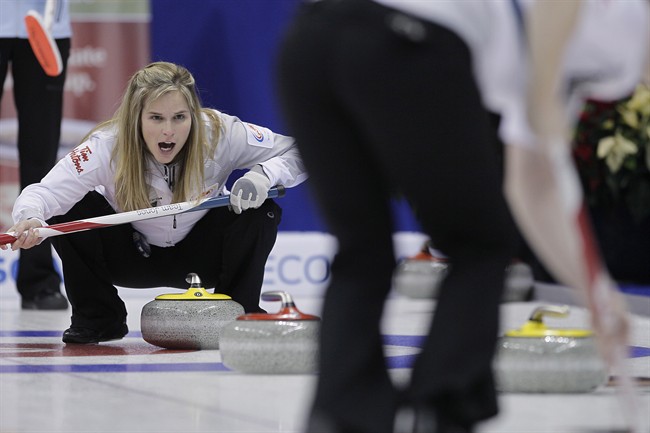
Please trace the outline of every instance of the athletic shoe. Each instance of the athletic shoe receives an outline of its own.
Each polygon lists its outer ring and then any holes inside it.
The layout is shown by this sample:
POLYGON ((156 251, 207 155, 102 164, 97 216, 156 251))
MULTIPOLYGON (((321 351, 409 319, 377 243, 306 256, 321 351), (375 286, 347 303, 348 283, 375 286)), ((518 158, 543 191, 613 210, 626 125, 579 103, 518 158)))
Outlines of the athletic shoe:
POLYGON ((54 292, 50 293, 46 293, 40 294, 32 298, 22 298, 21 303, 21 308, 24 310, 66 310, 68 307, 68 300, 59 292, 54 292))
POLYGON ((62 338, 62 341, 67 344, 94 344, 102 342, 121 339, 129 333, 126 322, 110 328, 102 331, 89 328, 81 327, 71 327, 64 331, 62 338))

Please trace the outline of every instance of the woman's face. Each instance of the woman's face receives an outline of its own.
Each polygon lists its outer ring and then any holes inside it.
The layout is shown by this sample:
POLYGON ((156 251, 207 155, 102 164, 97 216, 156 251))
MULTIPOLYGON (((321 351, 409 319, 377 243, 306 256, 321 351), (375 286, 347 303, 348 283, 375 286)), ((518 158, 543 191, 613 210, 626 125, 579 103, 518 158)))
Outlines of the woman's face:
POLYGON ((192 121, 188 104, 182 94, 177 91, 171 91, 148 103, 144 108, 141 115, 142 133, 144 140, 149 151, 159 163, 166 164, 172 162, 185 145, 189 135, 192 121))

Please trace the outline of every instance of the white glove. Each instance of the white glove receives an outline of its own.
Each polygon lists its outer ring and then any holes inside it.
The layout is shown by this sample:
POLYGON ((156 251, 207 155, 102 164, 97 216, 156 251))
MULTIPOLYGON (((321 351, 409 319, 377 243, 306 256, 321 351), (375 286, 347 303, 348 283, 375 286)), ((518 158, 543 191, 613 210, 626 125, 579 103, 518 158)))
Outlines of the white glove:
POLYGON ((260 166, 255 166, 249 171, 237 180, 233 185, 230 197, 230 204, 235 213, 239 214, 244 210, 251 208, 257 208, 261 206, 264 201, 268 198, 268 192, 271 186, 270 181, 260 166))

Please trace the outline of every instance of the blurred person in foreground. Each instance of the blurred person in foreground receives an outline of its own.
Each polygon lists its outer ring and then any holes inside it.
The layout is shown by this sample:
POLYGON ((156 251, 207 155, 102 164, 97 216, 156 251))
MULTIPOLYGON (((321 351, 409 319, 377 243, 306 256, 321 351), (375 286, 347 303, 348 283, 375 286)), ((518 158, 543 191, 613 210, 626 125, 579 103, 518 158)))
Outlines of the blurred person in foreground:
POLYGON ((645 0, 620 2, 600 0, 558 2, 359 0, 324 0, 305 4, 290 27, 280 53, 278 82, 280 97, 290 133, 297 139, 319 206, 339 245, 322 311, 320 373, 306 429, 309 433, 342 432, 473 432, 476 425, 498 413, 492 365, 499 328, 499 311, 504 271, 514 249, 514 227, 504 194, 494 147, 497 138, 489 121, 490 112, 500 115, 499 136, 506 144, 505 195, 515 219, 535 251, 560 281, 581 291, 592 313, 592 320, 604 356, 613 363, 627 340, 627 320, 621 299, 594 246, 570 157, 569 129, 581 99, 589 95, 616 97, 632 93, 642 71, 648 43, 648 5, 645 0), (381 319, 395 264, 389 199, 397 192, 412 204, 425 233, 455 264, 442 284, 428 336, 415 362, 409 384, 400 389, 391 381, 382 350, 381 319))

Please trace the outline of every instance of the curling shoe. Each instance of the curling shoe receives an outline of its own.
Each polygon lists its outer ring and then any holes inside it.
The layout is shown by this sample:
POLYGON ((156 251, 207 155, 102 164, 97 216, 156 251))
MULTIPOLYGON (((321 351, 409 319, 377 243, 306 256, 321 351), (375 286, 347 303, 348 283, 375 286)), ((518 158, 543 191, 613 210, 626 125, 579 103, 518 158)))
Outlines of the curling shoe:
POLYGON ((68 307, 68 300, 59 292, 47 293, 40 294, 30 298, 23 297, 21 301, 21 308, 24 310, 66 310, 68 307))
POLYGON ((122 323, 102 331, 84 327, 71 327, 64 331, 62 338, 62 341, 67 344, 95 344, 102 342, 121 339, 128 334, 128 328, 126 323, 122 323))

